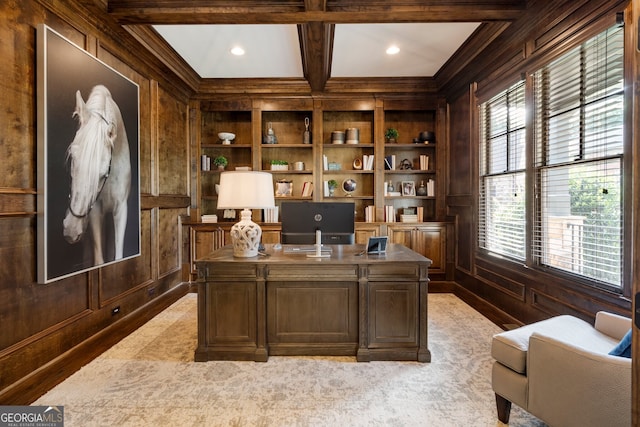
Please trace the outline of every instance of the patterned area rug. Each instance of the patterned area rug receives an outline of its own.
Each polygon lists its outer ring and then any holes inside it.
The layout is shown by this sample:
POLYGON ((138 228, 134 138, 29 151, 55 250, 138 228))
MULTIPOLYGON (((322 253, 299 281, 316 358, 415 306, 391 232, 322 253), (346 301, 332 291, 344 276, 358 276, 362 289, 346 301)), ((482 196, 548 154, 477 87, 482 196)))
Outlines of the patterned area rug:
MULTIPOLYGON (((189 294, 36 401, 34 405, 64 405, 66 426, 401 426, 502 426, 496 415, 494 396, 490 386, 491 368, 490 344, 492 335, 500 331, 498 327, 452 294, 429 294, 429 345, 432 355, 432 363, 402 362, 380 362, 358 363, 351 357, 270 357, 267 363, 225 361, 193 362, 196 345, 196 294, 189 294)), ((510 426, 545 426, 542 422, 513 405, 510 426)))

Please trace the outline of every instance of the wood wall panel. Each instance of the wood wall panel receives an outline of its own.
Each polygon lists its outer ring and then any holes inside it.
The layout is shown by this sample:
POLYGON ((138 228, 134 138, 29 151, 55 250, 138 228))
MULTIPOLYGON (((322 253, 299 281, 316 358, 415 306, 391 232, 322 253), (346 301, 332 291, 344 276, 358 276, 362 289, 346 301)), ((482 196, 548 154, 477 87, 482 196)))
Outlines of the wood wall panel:
POLYGON ((180 239, 181 233, 179 220, 177 220, 178 216, 187 213, 186 209, 159 209, 159 225, 158 234, 159 260, 158 272, 160 277, 181 269, 180 244, 180 239))
POLYGON ((33 148, 35 137, 34 129, 35 115, 31 105, 34 98, 35 88, 32 83, 35 78, 35 64, 32 59, 35 55, 35 32, 27 26, 16 26, 20 18, 20 7, 11 8, 13 1, 7 1, 0 5, 1 16, 0 23, 0 76, 0 98, 2 102, 0 109, 0 122, 2 126, 0 134, 0 156, 3 166, 3 171, 0 175, 0 187, 13 188, 36 188, 36 179, 32 166, 36 152, 33 148), (16 49, 17 45, 25 48, 16 49))
POLYGON ((50 324, 60 322, 87 309, 88 303, 86 276, 79 276, 72 280, 67 280, 57 286, 53 284, 45 286, 34 283, 36 278, 35 273, 35 219, 30 217, 0 218, 0 255, 2 260, 13 260, 3 263, 0 269, 0 317, 3 325, 0 337, 0 355, 3 349, 12 346, 47 328, 50 324), (55 301, 55 305, 47 306, 46 301, 55 301))
POLYGON ((449 119, 450 125, 450 137, 448 149, 450 162, 447 194, 450 195, 469 194, 472 186, 472 178, 471 174, 474 169, 471 165, 473 148, 470 146, 475 139, 471 137, 470 120, 471 115, 469 95, 466 94, 454 100, 450 104, 450 115, 449 119))
POLYGON ((163 90, 159 90, 158 95, 158 159, 159 177, 158 194, 172 194, 189 195, 189 186, 188 175, 184 172, 189 169, 190 155, 188 135, 188 104, 175 99, 163 90))

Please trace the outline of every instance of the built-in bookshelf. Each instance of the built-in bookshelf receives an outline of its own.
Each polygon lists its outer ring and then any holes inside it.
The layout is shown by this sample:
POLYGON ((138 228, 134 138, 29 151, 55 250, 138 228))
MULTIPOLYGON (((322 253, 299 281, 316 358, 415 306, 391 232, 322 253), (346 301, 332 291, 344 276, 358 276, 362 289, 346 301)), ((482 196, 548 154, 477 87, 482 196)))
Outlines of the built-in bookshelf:
POLYGON ((437 107, 417 102, 386 100, 337 100, 283 99, 273 100, 254 100, 250 103, 234 103, 229 100, 227 108, 220 108, 223 103, 214 103, 219 111, 214 111, 210 102, 201 111, 199 174, 197 181, 200 191, 200 204, 197 209, 198 215, 217 214, 220 221, 225 221, 223 213, 216 210, 217 197, 216 190, 220 172, 213 164, 207 168, 203 159, 207 156, 211 161, 221 155, 228 159, 226 170, 247 169, 270 171, 273 176, 277 207, 285 200, 342 201, 355 202, 357 222, 420 222, 441 220, 437 207, 438 200, 443 195, 439 193, 437 107), (226 146, 218 137, 218 132, 233 132, 237 137, 226 146), (389 142, 384 138, 387 128, 397 129, 399 136, 395 142, 389 142), (420 140, 420 134, 428 131, 434 136, 427 140, 420 140), (338 187, 330 191, 328 182, 335 182, 338 187), (240 105, 242 109, 234 110, 234 105, 240 105))

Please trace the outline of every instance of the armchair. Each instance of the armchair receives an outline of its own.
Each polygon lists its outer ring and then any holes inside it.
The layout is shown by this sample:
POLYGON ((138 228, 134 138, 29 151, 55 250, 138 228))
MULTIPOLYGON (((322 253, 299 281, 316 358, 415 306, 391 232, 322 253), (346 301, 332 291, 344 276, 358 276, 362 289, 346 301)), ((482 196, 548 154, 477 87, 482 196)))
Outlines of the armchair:
POLYGON ((494 335, 492 342, 492 355, 495 360, 492 371, 492 388, 495 393, 499 421, 508 423, 511 403, 518 405, 551 426, 629 426, 631 422, 631 359, 608 355, 631 327, 631 319, 605 312, 597 312, 595 326, 575 317, 566 315, 555 317, 494 335))

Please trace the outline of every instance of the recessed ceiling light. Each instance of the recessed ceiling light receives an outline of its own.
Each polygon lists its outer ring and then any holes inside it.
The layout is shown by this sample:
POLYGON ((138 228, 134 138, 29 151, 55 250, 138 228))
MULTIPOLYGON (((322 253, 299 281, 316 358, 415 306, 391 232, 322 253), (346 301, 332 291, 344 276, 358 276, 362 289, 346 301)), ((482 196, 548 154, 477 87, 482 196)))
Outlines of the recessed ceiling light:
POLYGON ((386 53, 390 55, 394 55, 400 52, 400 48, 398 46, 394 45, 391 45, 386 51, 386 53))
POLYGON ((245 53, 244 49, 238 46, 231 48, 231 52, 233 55, 240 56, 245 54, 245 53))

